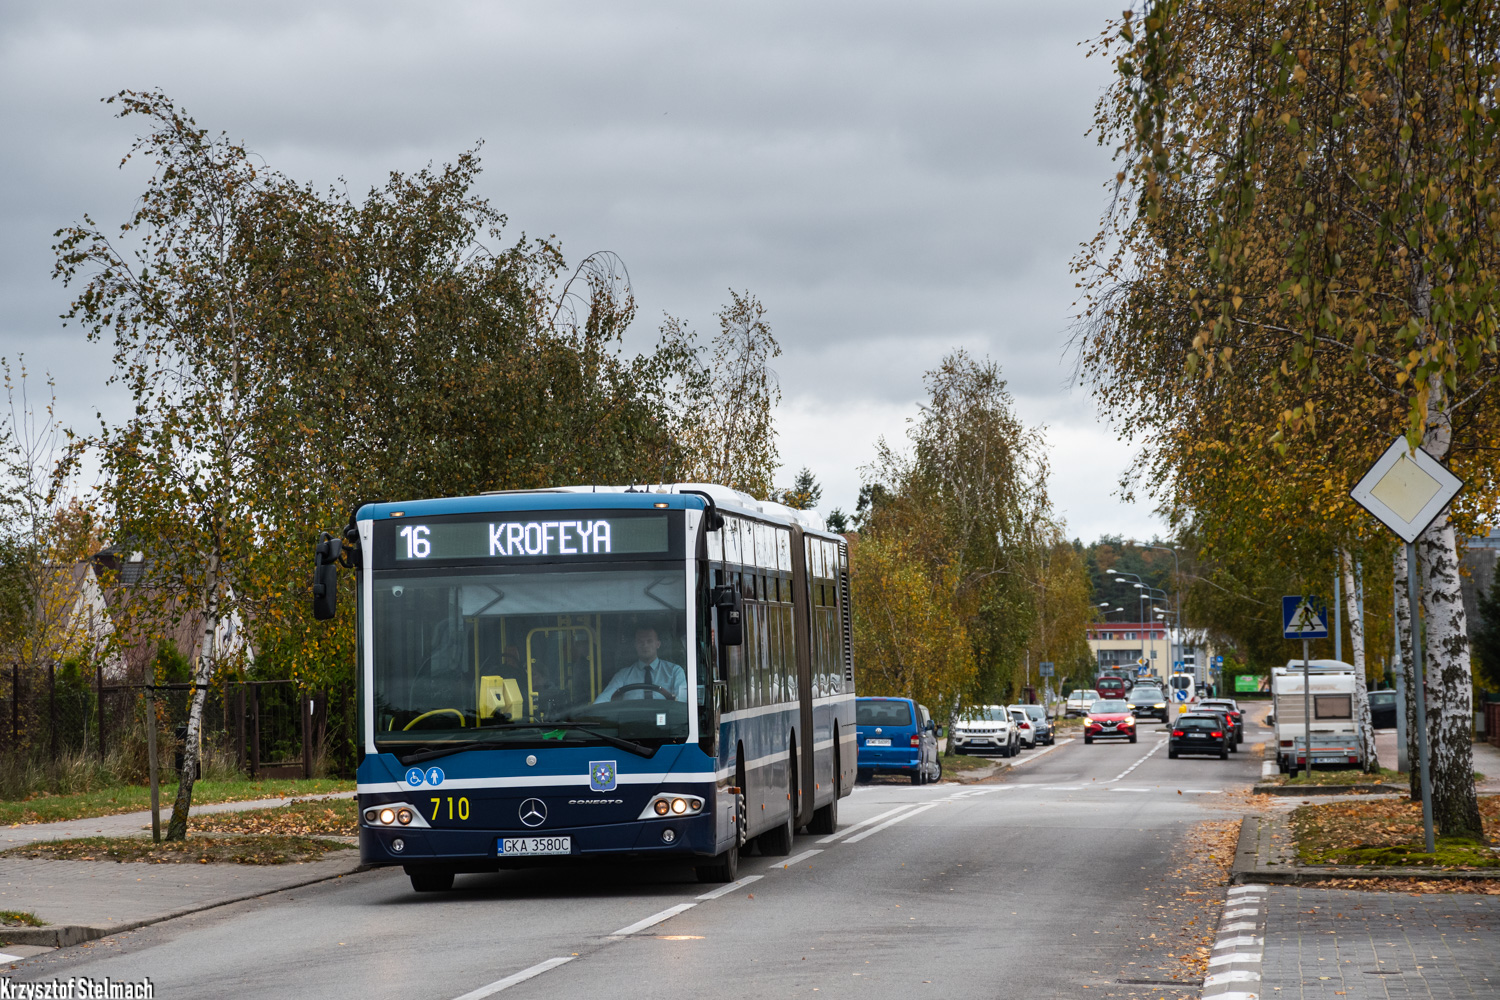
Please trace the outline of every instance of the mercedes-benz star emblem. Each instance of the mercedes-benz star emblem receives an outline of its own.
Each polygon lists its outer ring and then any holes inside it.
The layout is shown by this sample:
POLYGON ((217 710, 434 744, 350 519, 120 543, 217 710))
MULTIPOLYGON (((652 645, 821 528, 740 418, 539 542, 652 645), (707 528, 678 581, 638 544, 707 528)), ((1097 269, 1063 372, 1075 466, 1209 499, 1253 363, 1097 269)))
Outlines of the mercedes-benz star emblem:
POLYGON ((536 827, 545 822, 547 815, 547 810, 544 802, 537 798, 528 798, 522 802, 519 808, 519 817, 522 823, 528 827, 536 827))

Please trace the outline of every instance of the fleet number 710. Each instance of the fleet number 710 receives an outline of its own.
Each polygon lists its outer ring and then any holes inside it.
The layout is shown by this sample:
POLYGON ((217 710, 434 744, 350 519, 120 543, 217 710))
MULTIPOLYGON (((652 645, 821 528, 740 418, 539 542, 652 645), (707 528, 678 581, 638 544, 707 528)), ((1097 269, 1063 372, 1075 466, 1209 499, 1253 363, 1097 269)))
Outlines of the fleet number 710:
MULTIPOLYGON (((455 816, 455 801, 457 805, 457 819, 466 821, 469 817, 469 804, 466 797, 456 798, 447 796, 446 800, 447 808, 447 814, 446 818, 452 820, 455 816)), ((430 800, 433 806, 432 820, 438 820, 444 799, 440 797, 431 797, 430 800)))

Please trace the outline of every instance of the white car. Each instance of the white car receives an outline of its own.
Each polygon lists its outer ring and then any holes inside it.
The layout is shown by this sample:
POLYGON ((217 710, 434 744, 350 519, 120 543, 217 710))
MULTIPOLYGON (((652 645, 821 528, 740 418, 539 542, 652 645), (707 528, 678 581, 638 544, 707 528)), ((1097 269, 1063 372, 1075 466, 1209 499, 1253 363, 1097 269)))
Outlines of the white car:
POLYGON ((1093 702, 1100 699, 1098 691, 1091 689, 1079 689, 1073 691, 1066 700, 1064 713, 1065 717, 1086 716, 1092 706, 1093 702))
POLYGON ((1019 706, 1010 706, 1009 711, 1012 717, 1014 727, 1017 731, 1019 744, 1028 749, 1033 749, 1037 746, 1036 730, 1025 710, 1019 706))
POLYGON ((1019 752, 1020 733, 1006 707, 997 705, 977 706, 954 724, 948 744, 953 751, 967 754, 994 753, 1008 758, 1019 752))

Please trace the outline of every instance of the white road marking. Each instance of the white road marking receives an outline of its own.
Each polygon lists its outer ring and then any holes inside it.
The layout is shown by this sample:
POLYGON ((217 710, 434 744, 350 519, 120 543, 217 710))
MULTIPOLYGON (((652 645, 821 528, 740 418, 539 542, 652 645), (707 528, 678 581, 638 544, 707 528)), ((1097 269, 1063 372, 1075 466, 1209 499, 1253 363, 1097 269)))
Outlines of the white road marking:
POLYGON ((1034 753, 1030 756, 1023 760, 1017 761, 1011 764, 1012 768, 1021 766, 1037 759, 1041 756, 1069 743, 1074 742, 1074 738, 1070 737, 1058 741, 1044 749, 1034 753))
POLYGON ((1153 789, 1140 787, 1122 787, 1118 786, 1107 789, 1108 791, 1115 792, 1149 792, 1153 789))
POLYGON ((1110 783, 1118 781, 1124 778, 1142 764, 1165 745, 1166 741, 1164 738, 1159 741, 1157 745, 1150 750, 1141 758, 1114 778, 1108 779, 1106 783, 1110 783))
POLYGON ((1221 926, 1221 930, 1227 932, 1236 932, 1250 930, 1254 930, 1258 924, 1254 921, 1242 921, 1221 926))
POLYGON ((913 807, 919 803, 906 803, 850 826, 831 835, 818 840, 817 843, 823 844, 835 841, 857 830, 886 818, 894 814, 913 807))
POLYGON ((612 933, 609 937, 621 937, 631 935, 669 919, 697 905, 696 903, 683 903, 669 908, 612 933))
POLYGON ((1259 972, 1247 970, 1230 970, 1230 971, 1211 975, 1205 978, 1203 986, 1208 987, 1222 983, 1235 982, 1246 982, 1259 981, 1261 977, 1259 972))
POLYGON ((786 868, 799 863, 823 852, 823 849, 812 849, 783 860, 778 860, 771 863, 767 868, 786 868))
POLYGON ((1207 963, 1210 968, 1218 966, 1233 964, 1239 962, 1251 962, 1260 960, 1260 953, 1250 952, 1233 952, 1214 957, 1207 963))
POLYGON ((764 877, 760 875, 750 875, 704 894, 697 896, 697 900, 711 900, 741 888, 764 877))
POLYGON ((896 824, 935 807, 942 803, 938 802, 931 802, 895 817, 862 832, 844 841, 845 845, 855 843, 896 824))
POLYGON ((1242 935, 1240 936, 1226 939, 1221 941, 1217 941, 1213 947, 1216 951, 1219 949, 1229 947, 1242 947, 1246 946, 1259 947, 1263 945, 1261 937, 1242 935))
POLYGON ((552 958, 531 967, 460 996, 455 1000, 480 1000, 539 975, 573 960, 574 956, 552 958))
POLYGON ((15 962, 23 960, 21 956, 11 955, 7 953, 0 953, 0 962, 15 962))

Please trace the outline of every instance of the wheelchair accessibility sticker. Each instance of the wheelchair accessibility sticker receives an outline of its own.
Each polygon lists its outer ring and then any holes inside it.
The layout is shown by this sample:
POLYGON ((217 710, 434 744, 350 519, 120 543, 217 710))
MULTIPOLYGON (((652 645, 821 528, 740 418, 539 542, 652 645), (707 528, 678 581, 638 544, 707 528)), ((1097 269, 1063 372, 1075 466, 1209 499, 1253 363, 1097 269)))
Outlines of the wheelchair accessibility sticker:
POLYGON ((424 772, 421 768, 413 767, 406 772, 405 779, 409 785, 415 788, 422 786, 424 782, 434 786, 440 785, 444 779, 445 775, 441 768, 437 767, 430 768, 424 772))
POLYGON ((615 761, 596 761, 590 763, 590 787, 592 791, 614 791, 617 783, 617 765, 615 761))

